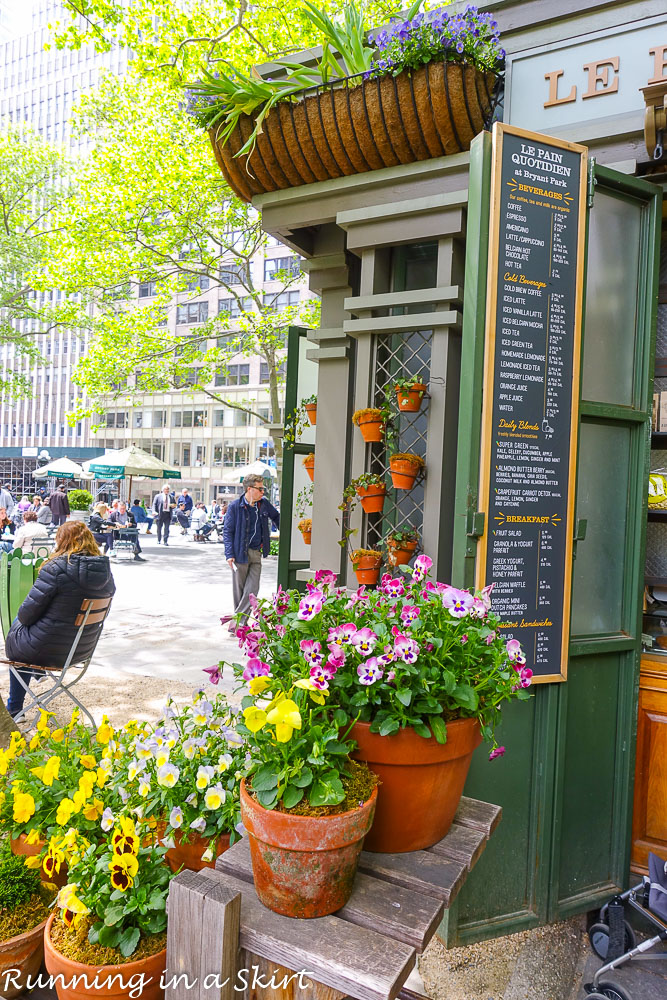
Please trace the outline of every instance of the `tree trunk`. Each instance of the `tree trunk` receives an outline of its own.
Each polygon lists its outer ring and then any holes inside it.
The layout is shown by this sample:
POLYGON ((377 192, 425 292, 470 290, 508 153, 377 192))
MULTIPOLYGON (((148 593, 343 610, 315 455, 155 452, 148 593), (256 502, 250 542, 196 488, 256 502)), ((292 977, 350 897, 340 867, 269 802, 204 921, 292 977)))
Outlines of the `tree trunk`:
POLYGON ((2 699, 0 697, 0 748, 5 748, 9 746, 11 733, 19 730, 6 708, 2 699))

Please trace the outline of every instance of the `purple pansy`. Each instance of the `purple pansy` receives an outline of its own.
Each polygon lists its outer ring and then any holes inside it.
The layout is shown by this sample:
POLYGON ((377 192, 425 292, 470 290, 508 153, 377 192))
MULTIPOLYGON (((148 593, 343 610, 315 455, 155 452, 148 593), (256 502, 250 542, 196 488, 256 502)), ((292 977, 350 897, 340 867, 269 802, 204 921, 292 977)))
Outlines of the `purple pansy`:
POLYGON ((380 589, 385 595, 396 598, 401 597, 405 594, 405 586, 402 578, 394 578, 391 574, 387 573, 382 576, 380 589))
POLYGON ((221 678, 222 674, 222 664, 216 664, 214 665, 203 669, 209 676, 209 681, 213 684, 218 684, 221 678))
POLYGON ((318 589, 314 589, 300 600, 297 616, 300 620, 311 621, 322 609, 324 597, 322 591, 318 589))
POLYGON ((419 582, 424 579, 424 578, 433 565, 433 561, 429 556, 422 554, 415 559, 413 570, 413 579, 415 582, 419 582))
POLYGON ((421 612, 419 607, 411 605, 404 605, 400 613, 400 616, 404 626, 408 627, 417 619, 421 612))
POLYGON ((317 666, 321 664, 323 659, 323 655, 321 651, 321 642, 311 639, 305 639, 300 641, 300 648, 307 662, 313 665, 317 666))
POLYGON ((255 677, 262 676, 266 676, 270 675, 270 665, 262 661, 257 657, 252 657, 248 660, 242 675, 244 680, 248 681, 255 677))
POLYGON ((401 659, 404 663, 408 664, 416 662, 420 649, 419 645, 412 638, 400 633, 396 637, 394 643, 394 651, 397 657, 401 659))
POLYGON ((492 749, 489 755, 489 761, 502 757, 505 753, 506 749, 503 745, 492 749))
POLYGON ((357 671, 359 678, 361 684, 368 686, 374 683, 383 676, 383 669, 377 658, 371 657, 362 664, 358 666, 357 671))
POLYGON ((392 662, 396 659, 396 654, 393 647, 388 644, 384 646, 384 651, 381 655, 377 657, 377 662, 384 666, 385 666, 392 662))
POLYGON ((474 603, 474 599, 472 595, 466 591, 460 590, 451 586, 444 593, 442 597, 443 606, 448 609, 450 613, 453 617, 462 618, 467 616, 474 603))
POLYGON ((369 628, 365 627, 355 632, 351 639, 351 643, 362 656, 372 652, 377 642, 377 635, 369 628))
POLYGON ((329 686, 328 681, 330 678, 320 666, 313 666, 310 671, 310 678, 314 686, 319 690, 327 690, 329 686))
POLYGON ((516 660, 521 654, 521 645, 519 641, 515 639, 512 639, 507 642, 505 647, 507 655, 511 661, 516 660))
POLYGON ((349 645, 353 636, 357 630, 355 623, 346 623, 339 626, 330 628, 328 632, 328 643, 338 646, 349 645))

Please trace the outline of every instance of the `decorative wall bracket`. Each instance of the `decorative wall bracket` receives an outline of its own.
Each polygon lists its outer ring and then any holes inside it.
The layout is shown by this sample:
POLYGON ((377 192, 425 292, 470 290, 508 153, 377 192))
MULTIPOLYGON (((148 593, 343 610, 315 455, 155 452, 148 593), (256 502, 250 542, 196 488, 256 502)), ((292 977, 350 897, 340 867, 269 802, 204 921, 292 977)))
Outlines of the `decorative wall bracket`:
POLYGON ((641 88, 646 106, 645 113, 644 132, 646 148, 649 156, 656 162, 665 159, 665 145, 667 141, 667 80, 664 81, 641 88))

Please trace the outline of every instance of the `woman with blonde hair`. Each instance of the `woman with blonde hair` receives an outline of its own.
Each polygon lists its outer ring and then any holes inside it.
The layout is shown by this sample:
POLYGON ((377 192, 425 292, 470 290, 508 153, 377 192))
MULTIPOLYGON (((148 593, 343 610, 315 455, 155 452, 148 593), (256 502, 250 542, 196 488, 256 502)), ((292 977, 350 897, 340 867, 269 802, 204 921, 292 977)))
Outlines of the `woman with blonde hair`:
MULTIPOLYGON (((97 542, 86 525, 78 521, 66 522, 59 527, 55 537, 56 544, 53 552, 40 568, 36 581, 22 604, 5 640, 6 657, 12 661, 39 666, 63 667, 78 630, 75 621, 83 600, 111 597, 116 591, 108 557, 100 555, 97 542)), ((22 712, 25 692, 16 678, 10 674, 10 689, 7 709, 14 718, 22 712)), ((97 639, 95 629, 86 629, 77 648, 77 662, 83 661, 90 655, 97 639)), ((26 684, 37 671, 27 669, 19 671, 26 684)))

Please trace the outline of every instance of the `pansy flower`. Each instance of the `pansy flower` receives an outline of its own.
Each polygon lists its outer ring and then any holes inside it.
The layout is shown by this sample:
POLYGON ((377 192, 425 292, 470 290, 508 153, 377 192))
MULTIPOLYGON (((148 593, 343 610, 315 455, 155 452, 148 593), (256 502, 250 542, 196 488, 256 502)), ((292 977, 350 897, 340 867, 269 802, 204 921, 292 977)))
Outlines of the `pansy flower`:
POLYGON ((482 619, 486 617, 488 610, 484 602, 478 597, 473 597, 473 603, 470 609, 470 615, 475 618, 482 619))
POLYGON ((272 600, 273 606, 277 614, 284 614, 287 610, 289 606, 289 595, 283 590, 282 586, 279 586, 277 591, 274 595, 272 600))
MULTIPOLYGON (((310 681, 314 687, 319 691, 328 690, 329 685, 328 682, 329 678, 324 670, 319 666, 312 666, 310 672, 310 681)), ((307 686, 299 681, 296 681, 297 686, 307 686)))
POLYGON ((315 588, 300 600, 297 616, 301 620, 310 621, 322 610, 324 596, 321 590, 315 588))
POLYGON ((381 592, 390 597, 402 597, 405 592, 405 587, 402 578, 394 578, 390 573, 386 573, 382 576, 380 588, 381 592))
POLYGON ((180 776, 180 771, 178 767, 171 763, 166 763, 157 769, 157 783, 162 787, 173 788, 180 776))
POLYGON ((415 560, 413 568, 413 579, 416 583, 422 581, 434 563, 433 560, 428 556, 424 554, 420 554, 415 560))
POLYGON ((321 644, 319 641, 311 639, 305 639, 300 641, 300 648, 307 663, 314 665, 320 665, 324 657, 321 651, 321 644))
POLYGON ((404 605, 400 613, 400 616, 404 626, 408 627, 417 619, 421 612, 419 607, 412 605, 404 605))
POLYGON ((179 829, 183 826, 184 819, 183 809, 179 806, 174 806, 170 812, 169 823, 172 829, 179 829))
POLYGON ((350 644, 352 637, 357 631, 355 623, 346 623, 339 626, 330 628, 328 632, 328 643, 331 645, 341 646, 350 644))
POLYGON ((420 649, 419 645, 412 638, 400 633, 396 637, 394 643, 394 651, 397 657, 401 659, 404 663, 408 664, 416 662, 420 649))
POLYGON ((385 666, 394 661, 396 657, 394 650, 391 645, 385 645, 383 653, 377 657, 377 662, 383 666, 385 666))
POLYGON ((330 570, 317 570, 315 574, 315 583, 324 586, 335 586, 337 578, 336 574, 330 570))
POLYGON ((460 590, 451 586, 443 595, 442 600, 443 606, 448 609, 450 613, 453 617, 462 618, 467 616, 474 603, 474 599, 472 595, 466 591, 460 590))
POLYGON ((512 661, 516 660, 519 655, 521 655, 521 645, 519 641, 515 639, 511 639, 506 643, 505 647, 508 658, 512 661))
POLYGON ((215 664, 209 667, 203 668, 203 671, 209 675, 209 681, 213 684, 218 684, 221 678, 222 674, 222 665, 221 663, 215 664))
POLYGON ((502 757, 505 753, 506 749, 504 746, 500 746, 493 748, 489 754, 489 761, 502 757))
POLYGON ((532 681, 533 671, 527 667, 523 667, 520 672, 520 684, 522 688, 526 688, 530 686, 532 681))
POLYGON ((373 651, 378 639, 377 635, 370 628, 366 627, 355 632, 351 639, 351 643, 360 655, 366 655, 373 651))
POLYGON ((354 608, 359 602, 368 602, 370 599, 370 595, 365 590, 365 584, 358 587, 357 591, 353 592, 345 606, 347 610, 354 608))
POLYGON ((201 791, 207 788, 215 774, 215 769, 209 765, 201 765, 198 770, 195 782, 197 790, 201 791))
POLYGON ((357 671, 360 683, 366 686, 371 685, 383 676, 383 669, 377 658, 371 657, 363 663, 358 666, 357 671))
POLYGON ((244 680, 248 681, 257 676, 266 676, 270 675, 270 665, 262 661, 257 657, 252 657, 248 660, 242 675, 244 680))

